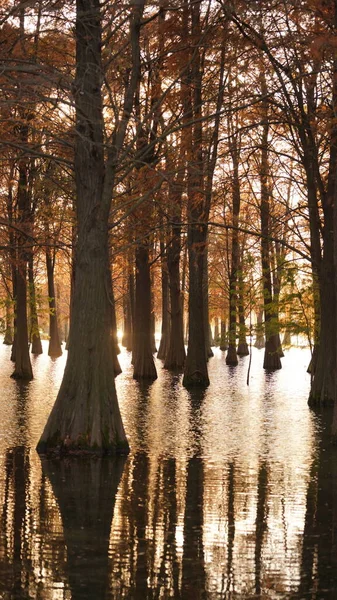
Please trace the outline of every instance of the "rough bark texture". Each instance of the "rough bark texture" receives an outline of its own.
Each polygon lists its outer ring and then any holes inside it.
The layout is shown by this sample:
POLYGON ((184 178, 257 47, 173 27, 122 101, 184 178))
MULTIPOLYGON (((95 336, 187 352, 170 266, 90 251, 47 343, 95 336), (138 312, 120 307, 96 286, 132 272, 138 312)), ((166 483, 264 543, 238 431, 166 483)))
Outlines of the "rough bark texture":
POLYGON ((101 21, 99 0, 77 0, 76 35, 76 76, 74 88, 76 112, 75 180, 78 235, 76 254, 76 264, 70 332, 71 342, 61 387, 37 448, 40 453, 57 452, 87 452, 104 453, 127 452, 128 446, 120 414, 116 393, 113 370, 113 356, 111 340, 111 299, 109 295, 111 276, 109 265, 108 224, 111 195, 103 195, 103 189, 105 171, 103 143, 103 127, 101 89, 102 78, 101 57, 101 21))

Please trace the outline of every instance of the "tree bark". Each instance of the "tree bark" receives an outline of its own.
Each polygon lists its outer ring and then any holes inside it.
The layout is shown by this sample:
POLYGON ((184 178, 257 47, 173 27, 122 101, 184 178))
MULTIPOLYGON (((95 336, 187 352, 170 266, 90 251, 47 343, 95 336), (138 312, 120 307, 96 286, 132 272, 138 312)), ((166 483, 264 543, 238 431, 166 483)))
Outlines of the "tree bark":
MULTIPOLYGON (((111 330, 112 326, 110 289, 111 277, 109 258, 108 225, 111 200, 111 188, 107 189, 107 182, 113 184, 113 164, 109 165, 111 170, 105 169, 103 137, 104 128, 101 89, 103 74, 101 62, 101 17, 99 0, 77 0, 76 27, 76 77, 74 86, 76 115, 75 176, 78 237, 76 252, 76 271, 70 330, 71 342, 61 387, 37 448, 40 453, 65 452, 78 452, 105 453, 128 452, 129 448, 120 414, 114 381, 111 330)), ((136 19, 140 20, 143 6, 139 4, 131 9, 136 19)))

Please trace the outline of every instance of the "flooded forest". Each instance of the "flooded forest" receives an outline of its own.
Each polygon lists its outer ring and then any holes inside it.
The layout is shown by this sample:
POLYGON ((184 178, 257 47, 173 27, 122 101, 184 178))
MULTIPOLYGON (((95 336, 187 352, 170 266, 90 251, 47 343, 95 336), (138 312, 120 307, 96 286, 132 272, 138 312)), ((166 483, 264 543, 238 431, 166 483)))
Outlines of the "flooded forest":
POLYGON ((337 0, 133 0, 129 2, 94 0, 2 0, 0 8, 0 399, 0 599, 5 600, 162 600, 335 599, 337 592, 335 524, 337 503, 336 312, 337 280, 337 0))

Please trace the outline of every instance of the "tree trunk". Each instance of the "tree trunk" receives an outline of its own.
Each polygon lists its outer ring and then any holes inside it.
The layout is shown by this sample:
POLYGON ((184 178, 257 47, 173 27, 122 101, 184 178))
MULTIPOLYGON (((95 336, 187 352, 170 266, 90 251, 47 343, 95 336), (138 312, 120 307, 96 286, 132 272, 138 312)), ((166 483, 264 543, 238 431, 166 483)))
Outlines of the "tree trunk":
MULTIPOLYGON (((203 294, 203 270, 204 262, 202 237, 200 233, 201 226, 197 227, 192 224, 189 228, 189 318, 188 341, 188 347, 183 380, 184 387, 196 386, 205 387, 209 385, 207 366, 204 319, 203 294)), ((206 235, 204 235, 204 244, 206 235)))
POLYGON ((32 354, 37 355, 42 354, 43 351, 42 346, 39 329, 37 309, 36 300, 36 296, 34 276, 33 265, 33 255, 34 254, 30 253, 28 261, 28 269, 29 291, 30 313, 30 330, 31 352, 32 354))
MULTIPOLYGON (((103 187, 108 175, 104 162, 103 125, 103 111, 101 94, 102 76, 101 53, 101 20, 99 0, 77 0, 76 29, 76 77, 74 85, 76 116, 75 172, 78 237, 76 253, 76 271, 70 330, 71 343, 61 387, 37 448, 38 452, 82 452, 105 453, 128 452, 129 448, 126 438, 117 400, 113 370, 113 354, 111 340, 111 300, 109 296, 111 277, 109 259, 108 224, 111 201, 111 191, 103 187)), ((141 16, 142 7, 137 5, 134 9, 141 16)))
POLYGON ((214 322, 215 320, 214 331, 214 342, 215 346, 219 346, 219 340, 220 336, 219 329, 219 318, 217 317, 215 317, 214 322))
POLYGON ((161 270, 162 278, 161 282, 162 294, 162 318, 161 337, 160 344, 157 355, 157 359, 165 360, 167 355, 169 345, 170 331, 170 324, 169 301, 169 278, 167 264, 167 260, 163 253, 164 253, 164 244, 165 243, 161 242, 161 247, 162 259, 161 270))
POLYGON ((48 284, 48 293, 49 315, 49 342, 48 355, 54 358, 56 358, 62 355, 62 350, 59 335, 55 293, 54 270, 55 262, 52 257, 50 249, 47 247, 46 254, 46 261, 48 284))
POLYGON ((239 286, 238 303, 239 325, 239 341, 237 351, 238 356, 245 356, 249 355, 249 350, 246 338, 245 310, 244 301, 245 303, 245 295, 242 266, 238 274, 238 282, 239 286))
MULTIPOLYGON (((33 375, 29 352, 28 331, 27 306, 27 240, 25 233, 29 220, 29 212, 30 206, 28 188, 28 168, 27 159, 22 159, 19 164, 18 201, 18 220, 22 230, 18 235, 17 241, 18 247, 18 263, 16 271, 16 322, 15 345, 15 366, 12 378, 31 380, 33 375)), ((24 145, 28 142, 28 126, 23 124, 20 128, 20 137, 24 145)))
MULTIPOLYGON (((193 115, 195 121, 188 135, 189 141, 187 156, 188 160, 187 173, 187 206, 188 228, 187 242, 188 246, 189 281, 189 326, 188 347, 183 380, 183 385, 187 387, 194 386, 205 387, 209 385, 206 354, 204 297, 203 293, 205 256, 207 240, 207 216, 205 212, 203 189, 204 184, 203 177, 202 119, 202 78, 200 49, 198 45, 201 39, 200 22, 200 3, 190 3, 191 33, 189 42, 194 48, 188 47, 191 54, 191 61, 186 76, 185 105, 184 109, 185 115, 193 115)), ((183 14, 185 30, 188 35, 188 14, 185 9, 183 14)))
POLYGON ((133 375, 134 379, 145 379, 154 380, 157 378, 157 374, 152 352, 151 335, 151 284, 149 258, 149 247, 139 244, 136 248, 136 287, 135 310, 135 317, 133 333, 133 343, 132 356, 134 371, 133 375))
POLYGON ((186 356, 184 342, 183 315, 183 301, 180 284, 180 261, 181 249, 180 226, 172 228, 173 238, 170 246, 168 249, 167 263, 169 275, 170 307, 170 333, 168 349, 164 366, 167 369, 178 370, 184 367, 186 356))
POLYGON ((129 352, 132 348, 132 319, 131 310, 130 291, 129 282, 130 276, 127 277, 126 289, 123 298, 123 310, 124 324, 123 331, 122 344, 129 352))
MULTIPOLYGON (((270 370, 277 370, 282 368, 279 352, 279 337, 277 329, 274 308, 271 271, 270 264, 271 259, 270 254, 270 208, 269 204, 270 196, 269 186, 268 141, 269 130, 268 107, 265 100, 263 108, 264 112, 263 128, 261 146, 261 163, 260 174, 261 196, 260 207, 261 229, 261 255, 264 305, 265 325, 265 350, 263 368, 270 370)), ((262 93, 266 92, 265 75, 261 74, 262 86, 262 93)))
POLYGON ((209 321, 209 301, 208 278, 208 248, 206 245, 204 256, 204 262, 203 285, 203 296, 204 316, 205 338, 206 345, 205 346, 206 355, 207 359, 214 356, 212 349, 213 342, 210 324, 209 321))

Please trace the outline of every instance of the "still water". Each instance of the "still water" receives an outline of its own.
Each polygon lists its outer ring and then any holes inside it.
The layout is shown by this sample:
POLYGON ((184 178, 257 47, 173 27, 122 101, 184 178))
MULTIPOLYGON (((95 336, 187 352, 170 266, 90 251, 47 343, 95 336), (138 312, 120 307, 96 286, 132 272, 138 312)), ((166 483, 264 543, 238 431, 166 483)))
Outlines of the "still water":
POLYGON ((141 385, 133 380, 129 353, 123 351, 119 358, 124 372, 116 380, 121 410, 131 449, 127 459, 39 459, 35 447, 55 398, 64 368, 65 356, 53 361, 45 354, 32 360, 35 378, 30 384, 21 385, 11 379, 10 349, 0 344, 0 600, 38 599, 45 600, 158 599, 209 600, 309 598, 316 599, 337 599, 337 453, 330 447, 324 421, 329 415, 317 416, 308 409, 307 402, 310 381, 306 371, 310 356, 307 350, 293 348, 287 352, 280 372, 267 374, 262 370, 263 351, 253 350, 250 384, 246 384, 249 357, 242 359, 236 370, 226 366, 223 353, 215 348, 215 356, 209 362, 211 385, 204 393, 188 393, 181 385, 181 377, 164 372, 161 361, 157 361, 159 379, 151 385, 141 385))

